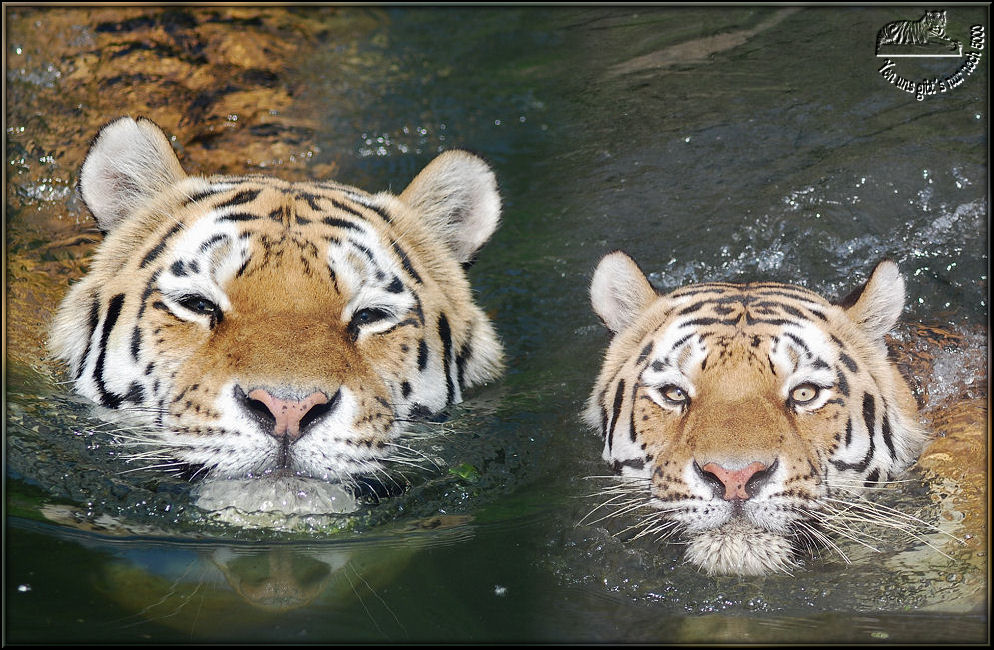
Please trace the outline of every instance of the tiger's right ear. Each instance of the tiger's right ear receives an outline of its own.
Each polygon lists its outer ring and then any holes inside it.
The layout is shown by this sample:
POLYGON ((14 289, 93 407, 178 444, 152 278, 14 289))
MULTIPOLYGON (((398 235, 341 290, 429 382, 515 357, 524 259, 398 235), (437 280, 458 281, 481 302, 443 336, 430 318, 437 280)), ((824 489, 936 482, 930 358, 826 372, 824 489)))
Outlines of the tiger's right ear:
POLYGON ((898 267, 893 261, 886 259, 878 263, 865 285, 857 289, 836 304, 844 309, 849 317, 873 339, 878 340, 894 328, 903 310, 905 298, 905 284, 898 267))
POLYGON ((617 333, 629 326, 657 298, 657 294, 642 271, 628 255, 619 250, 603 257, 595 271, 590 288, 591 302, 595 312, 612 332, 617 333))
POLYGON ((80 194, 96 220, 98 227, 105 233, 112 231, 129 217, 137 208, 185 176, 184 172, 165 134, 154 122, 145 118, 122 117, 104 126, 94 139, 81 170, 79 185, 80 194))

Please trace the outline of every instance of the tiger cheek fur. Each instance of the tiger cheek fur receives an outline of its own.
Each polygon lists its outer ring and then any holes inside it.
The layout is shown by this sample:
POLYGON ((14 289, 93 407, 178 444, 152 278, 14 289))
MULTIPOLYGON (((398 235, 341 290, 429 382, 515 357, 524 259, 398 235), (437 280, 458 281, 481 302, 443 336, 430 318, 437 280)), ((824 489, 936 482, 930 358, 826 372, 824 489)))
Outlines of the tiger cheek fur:
POLYGON ((464 389, 499 377, 503 364, 502 348, 491 323, 474 301, 463 267, 498 227, 500 203, 493 174, 482 160, 466 152, 448 151, 429 164, 401 195, 374 194, 332 181, 292 183, 261 176, 199 178, 185 176, 162 130, 147 119, 122 118, 107 125, 95 139, 81 172, 80 192, 106 236, 86 276, 70 290, 59 309, 50 338, 51 350, 69 366, 77 392, 136 421, 135 438, 172 459, 161 464, 168 468, 196 467, 198 476, 209 479, 250 479, 274 474, 348 483, 359 475, 382 474, 410 420, 431 415, 462 399, 464 389))
POLYGON ((851 298, 851 305, 835 305, 801 287, 776 283, 692 285, 658 297, 634 262, 620 252, 602 259, 590 289, 595 311, 615 334, 585 415, 604 437, 604 457, 618 472, 644 486, 644 500, 657 514, 647 519, 653 529, 685 538, 687 560, 709 574, 755 575, 789 570, 800 548, 813 539, 827 540, 818 525, 835 502, 855 498, 860 491, 896 476, 914 460, 923 442, 909 389, 887 357, 882 337, 894 324, 903 303, 903 283, 892 262, 881 263, 862 292, 851 298))

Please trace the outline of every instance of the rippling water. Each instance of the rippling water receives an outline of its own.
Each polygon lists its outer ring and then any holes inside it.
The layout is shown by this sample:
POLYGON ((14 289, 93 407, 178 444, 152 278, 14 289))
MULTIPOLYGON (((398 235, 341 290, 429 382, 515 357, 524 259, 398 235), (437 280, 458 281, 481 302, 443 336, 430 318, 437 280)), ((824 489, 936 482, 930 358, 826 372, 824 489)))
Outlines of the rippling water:
MULTIPOLYGON (((913 343, 935 358, 935 375, 924 380, 932 406, 987 401, 988 61, 953 92, 919 102, 881 78, 872 49, 877 29, 888 21, 913 17, 896 8, 714 8, 208 9, 7 8, 7 417, 8 505, 7 639, 17 641, 417 641, 974 641, 986 639, 986 556, 937 534, 928 537, 949 559, 912 540, 885 535, 880 553, 845 545, 851 566, 827 551, 788 575, 759 579, 707 578, 681 564, 679 547, 623 539, 624 519, 576 525, 597 503, 604 473, 597 440, 577 418, 608 341, 586 299, 590 275, 601 255, 620 247, 635 256, 660 290, 703 279, 780 279, 843 296, 884 256, 897 260, 908 281, 907 320, 922 320, 957 333, 956 345, 913 343), (329 175, 372 190, 403 187, 436 152, 455 146, 477 151, 494 163, 505 202, 504 224, 472 270, 473 285, 506 342, 511 366, 505 381, 478 393, 416 442, 437 464, 409 477, 405 493, 367 506, 355 516, 289 522, 276 532, 236 528, 187 506, 191 486, 144 471, 124 473, 109 427, 94 420, 42 354, 44 326, 69 282, 82 274, 99 235, 72 189, 86 145, 102 121, 123 113, 148 113, 172 134, 187 171, 266 171, 293 178, 329 175)), ((914 472, 914 481, 879 498, 964 537, 958 486, 914 472)), ((949 10, 949 35, 963 38, 987 13, 958 6, 949 10)))

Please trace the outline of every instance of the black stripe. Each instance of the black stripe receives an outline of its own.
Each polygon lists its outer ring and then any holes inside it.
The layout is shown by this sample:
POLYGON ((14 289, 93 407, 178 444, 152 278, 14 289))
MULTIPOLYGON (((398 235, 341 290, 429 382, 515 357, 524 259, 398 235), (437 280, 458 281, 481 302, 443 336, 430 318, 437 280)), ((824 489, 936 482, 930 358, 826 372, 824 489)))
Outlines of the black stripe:
POLYGON ((228 236, 224 234, 216 234, 206 240, 200 245, 199 249, 201 252, 205 252, 216 244, 224 240, 228 240, 228 236))
POLYGON ((896 457, 896 451, 895 451, 889 417, 885 408, 882 419, 882 435, 883 439, 892 459, 896 457))
POLYGON ((165 234, 159 241, 144 257, 140 263, 139 268, 144 268, 161 254, 165 248, 167 241, 178 232, 180 231, 183 226, 179 223, 177 223, 168 231, 165 234))
POLYGON ((246 270, 251 260, 251 256, 248 256, 242 264, 236 273, 236 277, 241 277, 246 270))
POLYGON ((613 405, 612 416, 607 429, 608 431, 608 448, 610 453, 613 440, 613 432, 620 414, 623 400, 625 385, 624 379, 621 379, 616 390, 613 401, 613 405))
POLYGON ((850 371, 854 373, 858 372, 858 367, 854 360, 845 353, 840 351, 840 360, 850 371))
POLYGON ((162 269, 158 269, 151 275, 141 296, 141 303, 135 320, 140 320, 143 315, 147 305, 148 298, 157 290, 156 283, 162 269))
POLYGON ((78 367, 75 374, 75 379, 79 380, 85 367, 89 355, 92 342, 92 337, 99 321, 99 297, 95 297, 92 302, 88 320, 88 334, 86 338, 86 344, 78 367))
POLYGON ((624 467, 630 467, 639 470, 644 469, 645 462, 644 459, 629 459, 622 461, 614 461, 612 468, 615 473, 621 473, 621 469, 624 467))
POLYGON ((837 385, 838 389, 843 396, 848 397, 850 393, 849 392, 849 384, 844 373, 840 370, 837 370, 837 385))
POLYGON ((262 190, 257 189, 251 190, 242 190, 229 199, 213 207, 216 209, 220 209, 237 205, 248 203, 256 199, 262 190))
POLYGON ((111 408, 116 408, 120 406, 121 401, 120 397, 106 390, 103 376, 107 345, 111 333, 120 315, 125 297, 124 294, 118 294, 111 299, 100 335, 100 349, 93 374, 97 389, 99 402, 104 406, 111 408))
MULTIPOLYGON (((858 463, 853 464, 842 461, 834 460, 830 461, 837 470, 842 471, 853 470, 859 472, 864 471, 868 466, 874 454, 875 446, 873 434, 872 430, 869 431, 869 447, 866 454, 862 460, 858 463)), ((851 419, 849 420, 846 427, 847 435, 846 434, 847 445, 851 441, 852 425, 851 419)))
POLYGON ((795 335, 789 332, 782 333, 787 337, 794 341, 798 346, 806 352, 810 354, 810 350, 804 341, 795 335))
POLYGON ((217 190, 210 188, 208 189, 191 195, 184 200, 181 207, 186 207, 192 204, 219 194, 225 190, 217 190))
POLYGON ((454 382, 451 373, 452 345, 451 332, 448 320, 445 314, 441 313, 438 320, 438 329, 443 348, 443 366, 446 378, 447 394, 447 403, 451 403, 454 397, 454 382))
POLYGON ((630 416, 630 429, 629 433, 631 442, 636 442, 635 413, 635 401, 639 385, 637 382, 633 385, 631 399, 632 406, 630 416))
POLYGON ((359 203, 364 207, 372 211, 378 215, 383 220, 388 223, 392 223, 393 219, 392 217, 383 207, 364 203, 359 203))
POLYGON ((875 430, 875 401, 872 395, 868 393, 864 393, 862 409, 864 421, 867 430, 872 440, 875 430))
POLYGON ((364 215, 360 212, 354 208, 340 201, 335 199, 331 199, 332 205, 336 208, 344 212, 346 212, 358 218, 365 220, 364 215))
POLYGON ((472 350, 468 342, 462 345, 456 357, 457 375, 457 382, 460 387, 464 387, 464 378, 466 362, 472 353, 472 350))
POLYGON ((651 340, 642 350, 639 355, 636 361, 636 365, 639 366, 644 362, 649 355, 651 351, 653 346, 653 342, 651 340))
POLYGON ((132 402, 136 404, 143 404, 145 397, 145 392, 143 386, 137 382, 132 382, 129 387, 128 391, 124 397, 124 399, 132 402))
POLYGON ((322 222, 326 225, 356 231, 363 231, 363 228, 352 222, 342 219, 334 217, 323 217, 322 222))
POLYGON ((705 317, 694 319, 682 322, 679 327, 684 328, 690 326, 704 326, 716 324, 725 325, 734 325, 738 323, 738 319, 721 319, 705 317))
POLYGON ((318 196, 307 192, 299 192, 295 194, 295 199, 299 200, 302 199, 306 201, 311 210, 317 212, 322 210, 321 206, 317 202, 318 196))
POLYGON ((249 221, 258 220, 264 218, 260 215, 247 213, 232 213, 218 218, 218 221, 249 221))
POLYGON ((790 319, 772 319, 754 318, 748 313, 746 313, 746 325, 765 324, 775 325, 777 326, 792 325, 799 326, 799 323, 790 319))
POLYGON ((139 352, 141 345, 141 332, 139 326, 136 325, 133 330, 130 348, 132 358, 137 362, 139 358, 139 352))
POLYGON ((406 271, 416 283, 422 283, 422 280, 420 276, 415 270, 411 264, 409 257, 395 240, 392 245, 396 253, 400 259, 403 267, 406 271))
POLYGON ((418 350, 418 358, 417 362, 419 371, 423 372, 427 366, 428 358, 428 347, 426 342, 423 338, 419 343, 418 350))

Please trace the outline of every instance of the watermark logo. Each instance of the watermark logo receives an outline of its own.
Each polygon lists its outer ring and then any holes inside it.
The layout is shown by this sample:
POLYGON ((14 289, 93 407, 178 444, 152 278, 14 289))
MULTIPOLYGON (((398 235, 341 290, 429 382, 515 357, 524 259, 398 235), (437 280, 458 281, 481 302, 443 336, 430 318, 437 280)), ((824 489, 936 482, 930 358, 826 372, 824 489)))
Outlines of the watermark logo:
POLYGON ((981 60, 985 44, 985 30, 983 25, 971 25, 967 44, 946 35, 947 12, 943 10, 928 10, 918 20, 900 20, 887 23, 877 32, 876 47, 876 56, 884 60, 878 72, 886 81, 901 90, 913 95, 917 101, 923 101, 926 97, 949 92, 960 85, 975 71, 981 60), (944 59, 957 66, 950 65, 947 73, 921 77, 922 70, 915 70, 913 62, 905 61, 901 67, 894 59, 944 59))

